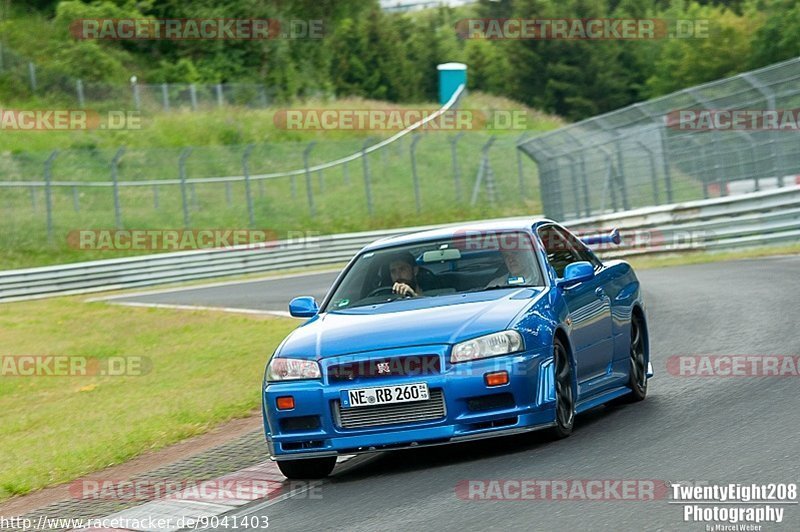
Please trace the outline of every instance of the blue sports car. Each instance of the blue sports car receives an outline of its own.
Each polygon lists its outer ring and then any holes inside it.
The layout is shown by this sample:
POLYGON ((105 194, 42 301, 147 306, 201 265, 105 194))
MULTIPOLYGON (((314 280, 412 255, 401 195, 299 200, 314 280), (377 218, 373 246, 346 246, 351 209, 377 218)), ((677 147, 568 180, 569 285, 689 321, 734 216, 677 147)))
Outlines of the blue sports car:
MULTIPOLYGON (((311 297, 296 297, 289 305, 291 316, 309 318, 280 344, 266 368, 262 391, 264 424, 269 451, 287 478, 321 478, 332 472, 337 456, 456 442, 547 429, 556 439, 570 435, 576 414, 612 401, 638 401, 645 398, 651 370, 646 313, 638 278, 625 260, 600 261, 584 242, 554 221, 544 219, 531 222, 497 222, 434 230, 383 239, 366 246, 348 263, 320 305, 311 297)), ((594 238, 595 242, 619 239, 616 234, 594 238)))

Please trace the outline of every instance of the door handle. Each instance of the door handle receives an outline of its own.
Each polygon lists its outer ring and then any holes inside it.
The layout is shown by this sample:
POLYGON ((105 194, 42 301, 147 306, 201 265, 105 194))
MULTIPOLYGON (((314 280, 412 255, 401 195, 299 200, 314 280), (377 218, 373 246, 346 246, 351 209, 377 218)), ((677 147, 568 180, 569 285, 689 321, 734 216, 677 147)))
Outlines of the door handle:
POLYGON ((602 287, 598 287, 595 291, 596 296, 601 299, 605 297, 605 292, 603 288, 602 287))

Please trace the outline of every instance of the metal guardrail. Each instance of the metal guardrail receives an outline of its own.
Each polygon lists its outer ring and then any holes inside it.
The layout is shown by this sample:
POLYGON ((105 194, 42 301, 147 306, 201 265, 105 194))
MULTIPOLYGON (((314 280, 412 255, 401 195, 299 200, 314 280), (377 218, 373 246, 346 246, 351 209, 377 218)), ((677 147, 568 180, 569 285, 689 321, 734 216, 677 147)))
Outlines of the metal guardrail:
MULTIPOLYGON (((0 272, 0 302, 105 291, 246 274, 341 264, 347 261, 363 246, 380 238, 439 227, 470 225, 470 221, 449 224, 373 231, 320 237, 316 242, 278 241, 261 248, 242 246, 226 249, 213 249, 160 254, 0 272)), ((729 197, 646 208, 568 221, 564 224, 579 233, 591 233, 618 226, 624 242, 610 250, 599 249, 600 255, 607 258, 686 251, 709 250, 800 241, 800 186, 729 197)), ((508 219, 533 219, 533 216, 508 219)))

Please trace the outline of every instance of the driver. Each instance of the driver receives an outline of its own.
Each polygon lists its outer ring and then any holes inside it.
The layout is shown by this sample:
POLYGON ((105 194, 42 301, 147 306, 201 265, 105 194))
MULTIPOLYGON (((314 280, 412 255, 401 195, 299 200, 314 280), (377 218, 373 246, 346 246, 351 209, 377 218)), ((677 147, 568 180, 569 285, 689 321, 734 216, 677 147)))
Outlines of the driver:
POLYGON ((422 290, 418 283, 417 276, 419 269, 412 254, 408 252, 403 252, 391 258, 389 265, 389 272, 393 283, 392 292, 407 297, 416 297, 422 295, 422 290))
POLYGON ((537 277, 537 270, 534 261, 534 255, 529 250, 523 249, 516 249, 512 250, 502 250, 501 254, 509 273, 497 277, 488 283, 487 288, 495 286, 512 286, 522 284, 533 284, 537 277))

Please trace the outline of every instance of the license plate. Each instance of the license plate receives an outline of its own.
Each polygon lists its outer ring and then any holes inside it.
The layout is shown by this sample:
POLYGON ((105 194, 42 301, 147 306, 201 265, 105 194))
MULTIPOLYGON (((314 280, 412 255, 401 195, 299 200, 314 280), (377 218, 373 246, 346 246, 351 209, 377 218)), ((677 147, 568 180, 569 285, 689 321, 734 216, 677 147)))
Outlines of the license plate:
POLYGON ((406 384, 346 390, 341 392, 341 404, 343 408, 349 408, 380 405, 427 400, 430 398, 428 388, 426 383, 415 383, 411 384, 406 384))

